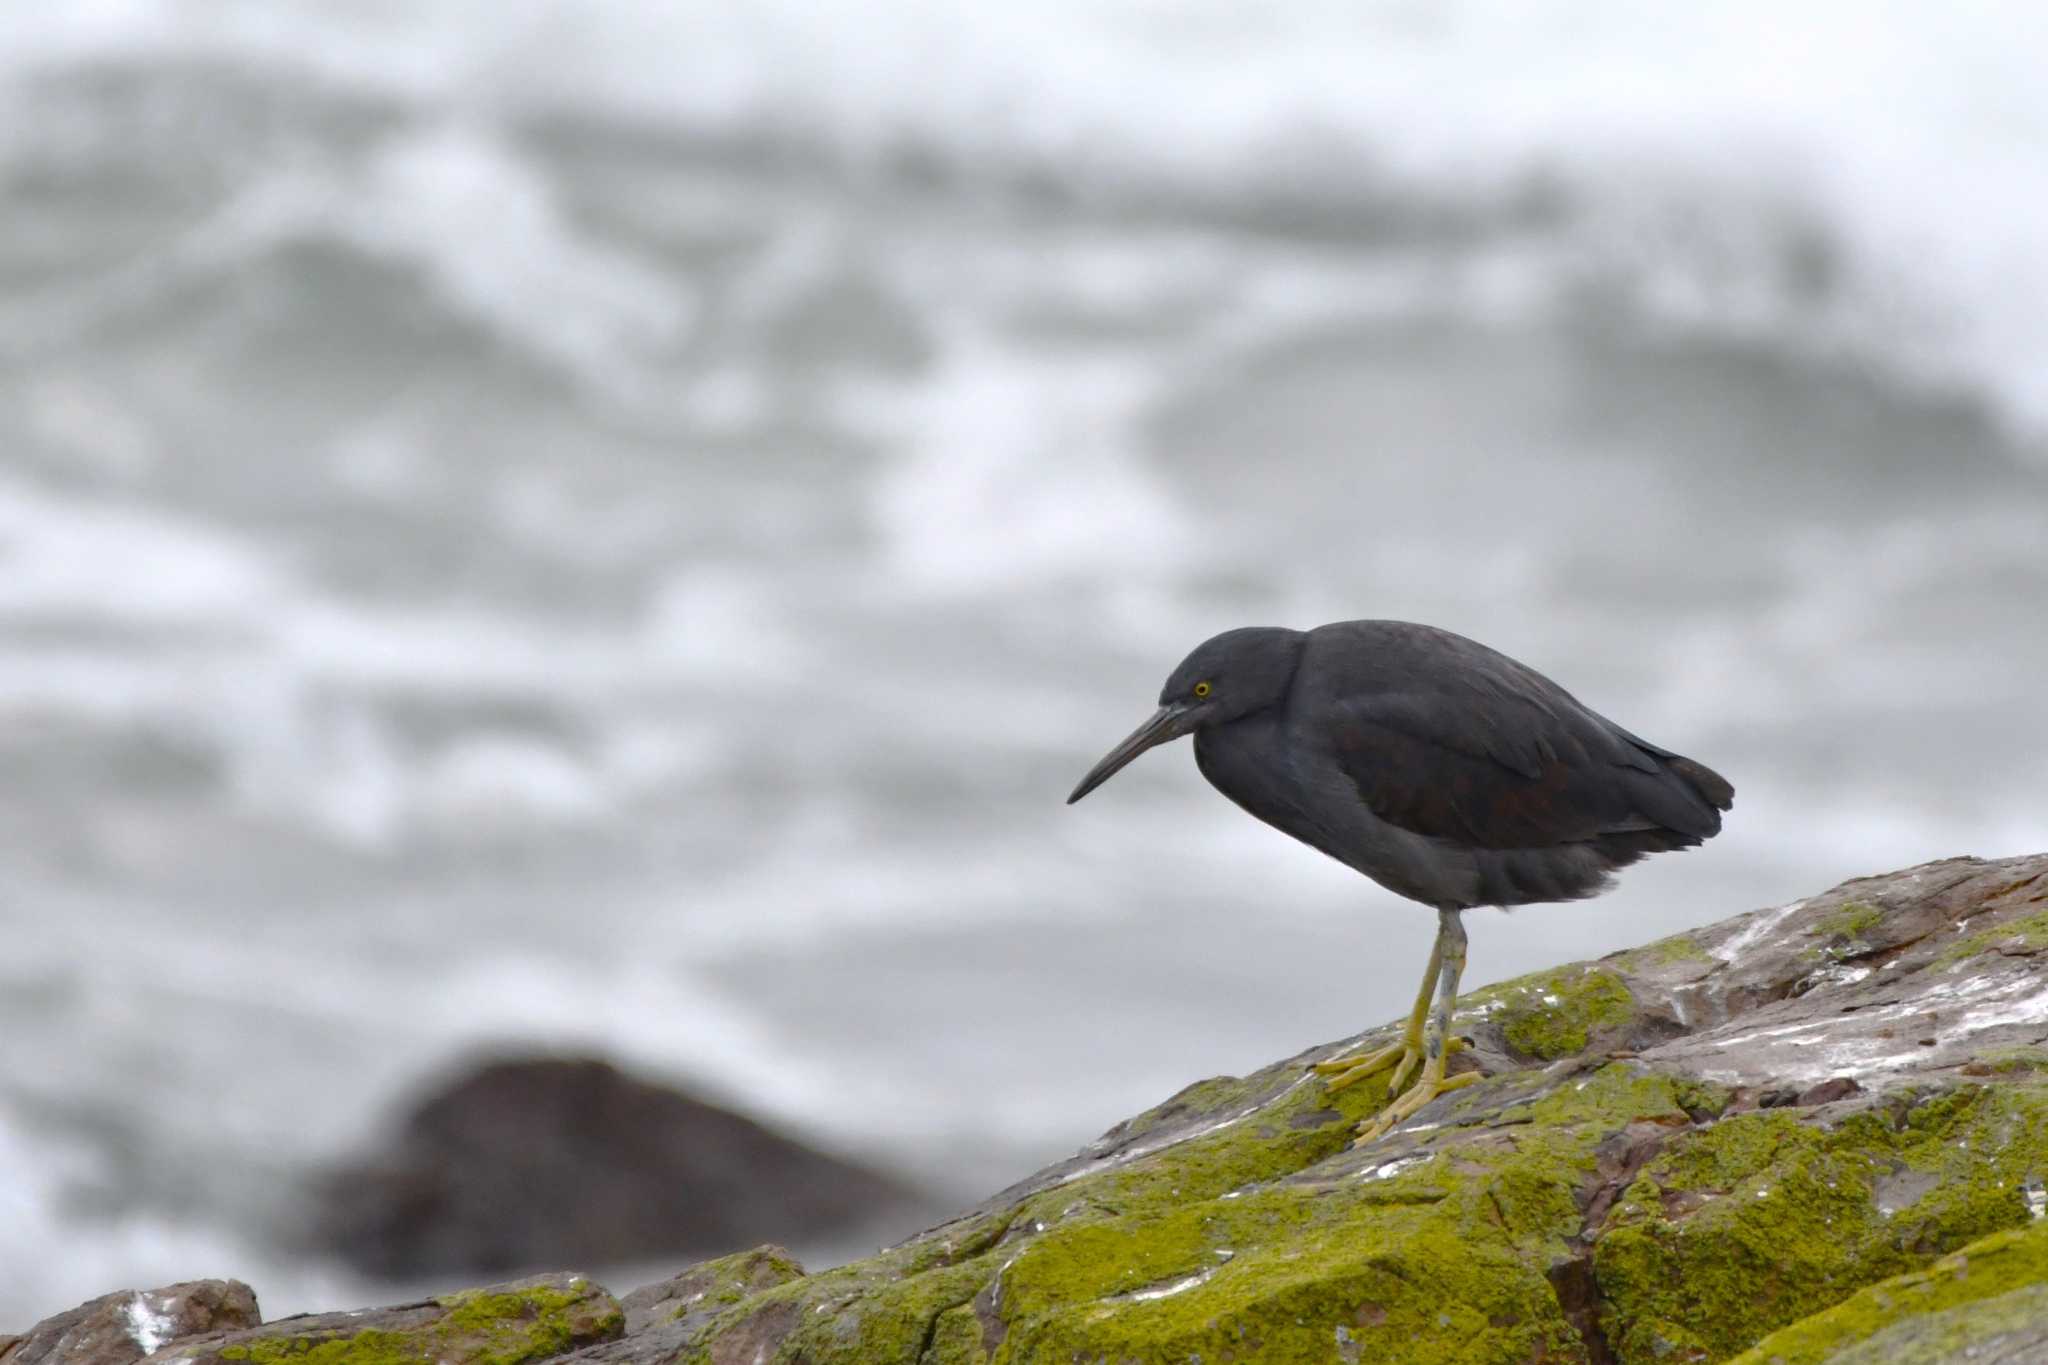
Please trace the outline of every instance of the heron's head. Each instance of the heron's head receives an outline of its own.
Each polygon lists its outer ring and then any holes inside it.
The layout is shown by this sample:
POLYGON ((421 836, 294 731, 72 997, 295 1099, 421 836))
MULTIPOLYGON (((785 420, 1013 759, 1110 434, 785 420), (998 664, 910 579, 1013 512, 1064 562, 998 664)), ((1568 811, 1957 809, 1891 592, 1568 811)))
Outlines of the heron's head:
POLYGON ((1247 627, 1219 634, 1196 648, 1170 675, 1159 697, 1159 710, 1107 755, 1081 781, 1068 798, 1068 805, 1080 800, 1146 750, 1206 727, 1223 724, 1278 703, 1287 694, 1307 636, 1287 628, 1247 627))

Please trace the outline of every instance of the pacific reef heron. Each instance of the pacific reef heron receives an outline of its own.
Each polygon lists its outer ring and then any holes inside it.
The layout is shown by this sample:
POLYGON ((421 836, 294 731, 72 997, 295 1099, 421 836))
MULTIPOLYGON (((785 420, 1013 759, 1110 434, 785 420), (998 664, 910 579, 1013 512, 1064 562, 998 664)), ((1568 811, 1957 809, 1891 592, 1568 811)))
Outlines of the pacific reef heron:
POLYGON ((1606 890, 1615 871, 1651 853, 1695 846, 1717 833, 1734 794, 1731 784, 1704 765, 1650 743, 1593 711, 1546 677, 1496 650, 1440 628, 1398 621, 1360 620, 1298 630, 1255 626, 1228 631, 1199 645, 1167 678, 1156 713, 1100 761, 1067 797, 1074 804, 1147 749, 1192 733, 1197 767, 1212 785, 1255 817, 1338 860, 1399 895, 1436 908, 1439 930, 1403 1039, 1387 1048, 1316 1065, 1334 1091, 1394 1066, 1387 1107, 1358 1127, 1360 1145, 1380 1137, 1439 1095, 1478 1078, 1472 1073, 1446 1077, 1450 1021, 1467 947, 1462 911, 1585 898, 1606 890), (1398 1094, 1419 1063, 1414 1088, 1398 1094))

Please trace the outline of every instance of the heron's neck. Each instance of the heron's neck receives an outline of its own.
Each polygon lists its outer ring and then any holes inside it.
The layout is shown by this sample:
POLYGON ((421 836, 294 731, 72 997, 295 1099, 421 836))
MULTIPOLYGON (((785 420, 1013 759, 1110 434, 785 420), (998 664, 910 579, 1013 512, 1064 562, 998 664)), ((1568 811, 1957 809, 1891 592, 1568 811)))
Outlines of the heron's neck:
POLYGON ((1300 785, 1276 708, 1265 708, 1223 723, 1202 728, 1193 737, 1198 768, 1211 785, 1258 818, 1292 831, 1290 813, 1301 807, 1300 785))

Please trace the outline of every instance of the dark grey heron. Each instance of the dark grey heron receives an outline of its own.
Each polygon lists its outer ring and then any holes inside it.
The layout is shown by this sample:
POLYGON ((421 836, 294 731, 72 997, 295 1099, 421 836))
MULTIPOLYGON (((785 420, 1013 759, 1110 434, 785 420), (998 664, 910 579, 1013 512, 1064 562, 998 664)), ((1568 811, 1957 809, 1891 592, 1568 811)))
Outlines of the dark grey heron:
POLYGON ((1438 910, 1438 934, 1403 1039, 1387 1048, 1316 1065, 1334 1091, 1394 1066, 1390 1097, 1420 1067, 1414 1087, 1359 1126, 1359 1144, 1380 1137, 1439 1095, 1477 1078, 1445 1075, 1451 1014, 1467 952, 1463 910, 1585 898, 1606 890, 1615 871, 1651 853, 1695 846, 1717 833, 1734 788, 1708 767, 1643 740, 1585 706, 1553 681, 1498 651, 1447 631, 1414 623, 1366 620, 1330 624, 1308 631, 1259 627, 1227 631, 1198 646, 1167 679, 1154 715, 1095 765, 1067 799, 1076 803, 1145 750, 1192 732, 1197 766, 1210 783, 1249 813, 1406 897, 1438 910))

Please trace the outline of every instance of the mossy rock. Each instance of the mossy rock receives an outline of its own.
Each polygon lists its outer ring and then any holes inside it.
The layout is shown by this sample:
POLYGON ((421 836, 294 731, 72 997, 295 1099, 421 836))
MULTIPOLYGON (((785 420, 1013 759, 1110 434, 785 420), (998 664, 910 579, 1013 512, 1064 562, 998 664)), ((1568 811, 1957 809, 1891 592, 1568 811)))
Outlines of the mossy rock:
POLYGON ((1970 1359, 1988 1362, 2048 1360, 2048 1223, 2036 1222, 2025 1228, 2003 1231, 1974 1242, 1926 1267, 1867 1286, 1837 1305, 1775 1333, 1737 1358, 1736 1365, 1928 1365, 1970 1359))
MULTIPOLYGON (((1462 1001, 1455 1028, 1473 1043, 1456 1064, 1486 1072, 1364 1151, 1351 1148, 1353 1125, 1386 1102, 1384 1075, 1332 1095, 1304 1066, 1340 1050, 1322 1047, 1245 1077, 1202 1081, 954 1222, 867 1260, 776 1285, 725 1307, 671 1360, 706 1365, 741 1359, 813 1365, 1020 1365, 1024 1362, 1398 1362, 1416 1365, 1723 1362, 1876 1284, 2030 1223, 2048 1163, 2048 1074, 2030 1064, 2044 1025, 2030 1001, 2047 989, 2025 925, 2048 904, 2048 858, 1932 864, 1618 954, 1477 991, 1462 1001)), ((1391 1027, 1344 1047, 1382 1043, 1391 1027)))
POLYGON ((379 1310, 287 1318, 257 1328, 178 1343, 150 1358, 157 1365, 519 1365, 553 1359, 621 1335, 625 1320, 618 1304, 601 1288, 582 1276, 547 1276, 379 1310))
POLYGON ((1768 1333, 1839 1301, 1855 1287, 1925 1264, 1932 1255, 2030 1220, 2027 1187, 2048 1172, 2048 1086, 1986 1086, 1935 1091, 1901 1109, 1871 1108, 1814 1122, 1807 1114, 1783 1109, 1735 1114, 1677 1136, 1642 1168, 1595 1236, 1594 1263, 1607 1339, 1621 1362, 1725 1360, 1768 1333))
POLYGON ((670 1279, 638 1289, 621 1299, 627 1333, 639 1333, 654 1327, 677 1327, 678 1340, 692 1337, 698 1328, 723 1309, 770 1288, 801 1278, 805 1272, 800 1263, 782 1246, 768 1245, 697 1264, 670 1279))
POLYGON ((1636 1017, 1635 1000, 1621 974, 1592 965, 1580 965, 1517 982, 1497 993, 1498 1005, 1490 1015, 1516 1057, 1545 1062, 1585 1052, 1594 1040, 1629 1025, 1636 1017))
MULTIPOLYGON (((929 1239, 759 1295, 734 1309, 727 1327, 738 1332, 766 1315, 792 1325, 769 1359, 806 1362, 1108 1360, 1300 1361, 1408 1359, 1433 1362, 1585 1358, 1546 1273, 1581 1224, 1580 1193, 1597 1168, 1600 1142, 1634 1122, 1685 1123, 1670 1083, 1617 1064, 1560 1093, 1537 1097, 1503 1077, 1497 1097, 1517 1107, 1494 1139, 1388 1159, 1349 1151, 1351 1125, 1378 1102, 1369 1092, 1323 1108, 1320 1083, 1300 1078, 1256 1116, 1021 1197, 994 1233, 932 1259, 929 1239)), ((716 1361, 717 1331, 688 1360, 716 1361)))
POLYGON ((922 1240, 848 1267, 790 1282, 735 1304, 678 1361, 718 1362, 718 1344, 738 1333, 775 1361, 1001 1365, 1005 1362, 1362 1361, 1415 1362, 1718 1361, 1878 1280, 2031 1218, 2030 1171, 2048 1171, 2048 1085, 1983 1083, 1937 1090, 1886 1107, 1853 1100, 1806 1109, 1742 1110, 1697 1122, 1698 1091, 1626 1059, 1546 1085, 1518 1072, 1459 1093, 1439 1127, 1386 1151, 1352 1152, 1346 1144, 1353 1109, 1319 1110, 1313 1081, 1255 1117, 1020 1198, 1003 1221, 942 1255, 922 1240))

